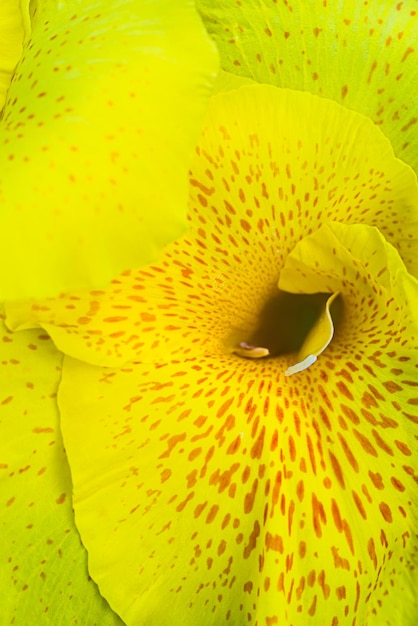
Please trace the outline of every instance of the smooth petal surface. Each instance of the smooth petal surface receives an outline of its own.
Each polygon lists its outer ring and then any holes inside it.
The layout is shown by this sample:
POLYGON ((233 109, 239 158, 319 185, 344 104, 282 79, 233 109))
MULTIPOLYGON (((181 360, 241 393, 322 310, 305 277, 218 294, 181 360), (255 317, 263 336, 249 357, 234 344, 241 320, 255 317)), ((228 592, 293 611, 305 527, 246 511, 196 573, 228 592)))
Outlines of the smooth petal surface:
POLYGON ((57 352, 48 336, 39 331, 25 331, 14 335, 5 329, 1 315, 0 337, 1 349, 0 382, 0 515, 1 545, 0 554, 1 624, 68 626, 72 624, 104 626, 121 626, 122 622, 110 609, 89 577, 87 569, 87 556, 75 527, 71 496, 72 487, 69 470, 60 432, 56 399, 56 393, 61 374, 62 355, 57 352))
MULTIPOLYGON (((418 281, 408 273, 398 254, 374 227, 337 224, 322 228, 298 244, 294 258, 307 260, 304 280, 314 288, 328 286, 343 293, 345 316, 330 346, 311 368, 289 378, 284 375, 289 357, 254 362, 221 352, 203 290, 190 267, 187 290, 194 295, 206 356, 193 355, 186 325, 178 316, 166 333, 183 339, 184 353, 159 364, 133 363, 119 369, 101 369, 66 357, 60 394, 64 439, 72 470, 77 525, 89 551, 91 573, 110 602, 128 624, 164 626, 180 620, 185 625, 216 626, 220 624, 271 624, 346 626, 414 626, 418 607, 415 590, 418 540, 415 507, 417 495, 418 382, 418 281)), ((252 296, 244 289, 232 293, 238 315, 252 296)), ((154 339, 163 328, 156 325, 155 333, 147 333, 143 340, 158 352, 154 339)), ((170 283, 171 270, 161 266, 160 283, 170 283)), ((243 258, 243 274, 252 260, 243 258)))
POLYGON ((331 310, 332 305, 339 296, 339 292, 334 292, 325 302, 324 307, 314 326, 308 334, 297 356, 296 363, 293 364, 286 370, 285 375, 292 375, 305 369, 317 361, 318 355, 322 354, 331 342, 333 338, 335 330, 335 326, 331 310))
POLYGON ((329 0, 322 2, 306 2, 302 0, 287 0, 281 3, 274 0, 197 0, 206 26, 220 50, 223 69, 278 86, 304 90, 333 99, 370 117, 390 139, 397 155, 418 171, 418 103, 416 87, 418 80, 418 12, 415 0, 396 2, 341 0, 329 0))
POLYGON ((5 104, 7 91, 11 81, 14 70, 22 53, 24 32, 21 5, 20 0, 2 0, 0 8, 0 112, 5 104))
POLYGON ((216 53, 191 2, 121 0, 90 2, 74 0, 65 3, 55 0, 36 4, 32 19, 32 32, 8 93, 1 128, 0 161, 0 201, 2 212, 0 236, 0 263, 9 270, 3 273, 0 282, 0 300, 53 295, 65 290, 103 285, 124 269, 150 262, 166 243, 178 237, 186 229, 187 173, 216 69, 216 53))
POLYGON ((114 280, 108 290, 66 294, 58 299, 8 307, 8 323, 14 330, 37 324, 45 328, 62 351, 76 358, 99 365, 116 366, 131 360, 160 361, 167 357, 183 358, 186 354, 206 354, 207 347, 202 337, 202 328, 211 327, 221 345, 232 329, 225 321, 225 313, 242 331, 250 330, 265 300, 277 290, 278 277, 288 254, 300 240, 327 221, 358 222, 376 226, 399 251, 409 270, 418 275, 417 241, 418 229, 418 189, 415 176, 410 168, 394 157, 389 142, 369 120, 334 103, 305 93, 255 85, 215 96, 212 100, 190 175, 190 208, 191 234, 180 244, 173 244, 157 268, 126 272, 114 280), (209 319, 196 310, 193 292, 188 288, 193 284, 198 289, 210 312, 209 319), (188 327, 187 344, 182 336, 168 331, 180 323, 188 327), (248 295, 246 305, 238 311, 234 294, 242 291, 248 295), (168 271, 171 276, 170 283, 158 279, 168 271), (144 334, 153 334, 153 343, 144 341, 144 334))

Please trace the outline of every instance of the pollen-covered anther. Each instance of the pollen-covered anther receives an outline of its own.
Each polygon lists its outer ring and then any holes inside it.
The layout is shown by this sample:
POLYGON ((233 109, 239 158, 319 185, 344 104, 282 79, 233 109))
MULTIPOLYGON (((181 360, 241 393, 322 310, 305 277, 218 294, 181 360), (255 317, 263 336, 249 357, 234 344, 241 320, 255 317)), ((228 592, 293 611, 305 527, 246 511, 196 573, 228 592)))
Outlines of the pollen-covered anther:
POLYGON ((233 353, 244 358, 254 359, 258 359, 266 357, 270 355, 270 351, 266 348, 252 345, 244 341, 242 341, 235 347, 232 350, 233 353))

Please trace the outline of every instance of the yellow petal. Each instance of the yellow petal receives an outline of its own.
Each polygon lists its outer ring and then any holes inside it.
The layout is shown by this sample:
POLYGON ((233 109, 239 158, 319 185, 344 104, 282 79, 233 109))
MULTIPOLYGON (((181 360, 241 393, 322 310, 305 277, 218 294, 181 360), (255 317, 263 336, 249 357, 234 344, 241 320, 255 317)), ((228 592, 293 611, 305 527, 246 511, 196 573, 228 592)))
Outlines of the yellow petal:
MULTIPOLYGON (((385 623, 414 626, 417 606, 414 565, 418 546, 417 525, 413 505, 417 495, 416 437, 417 428, 418 281, 407 273, 398 254, 373 227, 333 224, 307 237, 306 254, 314 267, 304 282, 342 288, 346 315, 333 341, 314 366, 291 377, 284 375, 288 359, 250 360, 224 353, 216 339, 230 319, 206 293, 190 266, 184 292, 169 293, 173 265, 163 264, 148 277, 166 296, 157 303, 175 311, 178 303, 186 313, 193 296, 204 354, 189 340, 190 321, 175 315, 171 327, 155 324, 155 332, 144 339, 151 347, 163 332, 184 347, 161 363, 131 363, 119 369, 101 369, 66 357, 59 401, 62 413, 64 439, 72 471, 77 524, 89 553, 91 573, 110 602, 128 624, 146 623, 151 626, 180 621, 186 626, 252 623, 269 624, 373 624, 385 623)), ((233 294, 237 317, 251 297, 249 285, 233 294)), ((237 281, 251 269, 251 257, 229 270, 237 281)), ((296 249, 303 260, 304 239, 296 249)), ((138 303, 138 316, 149 309, 138 303)))
POLYGON ((223 69, 262 82, 267 82, 277 86, 303 90, 332 99, 370 117, 390 139, 397 155, 418 171, 418 101, 416 97, 416 85, 418 81, 418 12, 415 0, 405 0, 401 2, 386 2, 371 0, 367 2, 331 0, 320 2, 244 0, 226 3, 222 0, 198 0, 197 4, 207 27, 220 50, 223 69))
POLYGON ((57 352, 48 336, 39 331, 27 331, 14 335, 5 329, 1 314, 0 325, 1 359, 0 370, 0 501, 1 557, 0 577, 1 597, 0 621, 4 624, 29 625, 54 624, 98 624, 105 626, 121 626, 122 622, 109 608, 88 575, 86 551, 81 544, 74 522, 71 497, 72 487, 69 469, 61 438, 56 399, 57 389, 61 373, 62 355, 57 352))
POLYGON ((18 0, 2 0, 0 8, 0 112, 5 104, 6 94, 16 66, 22 53, 24 31, 21 4, 18 0))
POLYGON ((0 278, 0 300, 53 295, 65 290, 102 285, 124 269, 150 262, 167 242, 176 238, 186 229, 187 174, 216 68, 216 54, 191 3, 187 0, 174 4, 166 0, 65 3, 54 1, 37 3, 32 20, 32 35, 9 90, 2 123, 2 142, 0 146, 0 197, 2 208, 2 227, 0 233, 0 262, 7 270, 0 278))
POLYGON ((202 338, 202 317, 190 286, 197 286, 212 318, 211 325, 221 346, 235 329, 251 330, 262 305, 277 289, 278 278, 287 256, 299 241, 326 221, 359 222, 376 226, 400 252, 409 270, 418 274, 417 239, 418 209, 418 187, 412 170, 394 157, 389 142, 369 120, 330 101, 303 93, 255 85, 215 96, 212 101, 190 175, 190 234, 167 249, 160 263, 143 271, 131 270, 118 277, 107 290, 68 294, 54 300, 8 307, 8 323, 15 329, 38 323, 50 333, 59 348, 71 356, 99 365, 115 366, 130 360, 161 362, 174 355, 206 354, 208 348, 202 338), (179 323, 187 324, 187 337, 183 338, 166 331, 179 323), (245 305, 237 310, 237 295, 242 291, 247 294, 245 305), (236 266, 245 267, 245 271, 236 272, 236 266), (161 279, 167 274, 171 282, 161 279))
POLYGON ((285 375, 290 375, 298 373, 309 367, 316 362, 317 358, 329 345, 334 335, 334 324, 331 312, 331 306, 340 294, 336 292, 325 301, 324 308, 314 326, 310 331, 305 340, 297 356, 297 362, 287 368, 285 375))

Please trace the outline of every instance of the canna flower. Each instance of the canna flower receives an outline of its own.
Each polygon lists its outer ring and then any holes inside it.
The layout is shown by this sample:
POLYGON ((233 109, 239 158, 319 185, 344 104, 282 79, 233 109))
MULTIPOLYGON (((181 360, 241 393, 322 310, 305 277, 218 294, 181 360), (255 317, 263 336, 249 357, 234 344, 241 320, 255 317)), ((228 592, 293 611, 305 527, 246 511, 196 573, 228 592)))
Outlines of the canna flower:
MULTIPOLYGON (((395 157, 390 142, 368 118, 324 98, 223 75, 211 100, 189 173, 189 232, 165 248, 155 264, 125 270, 106 287, 74 291, 55 298, 6 305, 6 324, 17 332, 3 331, 15 393, 4 398, 5 410, 24 419, 25 430, 9 422, 11 450, 17 450, 21 438, 35 462, 7 467, 8 510, 15 521, 17 507, 28 535, 39 524, 37 499, 22 490, 35 487, 37 476, 50 478, 43 500, 44 528, 35 530, 37 541, 16 549, 10 536, 9 572, 22 597, 11 601, 20 617, 34 604, 51 616, 64 611, 68 623, 82 615, 86 623, 126 624, 318 624, 414 624, 417 609, 414 595, 417 530, 413 507, 416 492, 417 378, 417 241, 418 187, 413 169, 395 157), (88 570, 115 614, 88 580, 86 564, 76 561, 80 549, 71 515, 71 481, 76 524, 88 554, 88 570), (55 403, 56 384, 45 368, 32 375, 45 362, 61 376, 57 410, 55 403), (33 557, 31 575, 22 573, 24 549, 33 557), (63 592, 46 598, 50 583, 63 592), (33 410, 28 410, 29 394, 34 392, 33 410)), ((218 42, 224 68, 228 68, 221 37, 218 42)), ((262 82, 250 60, 250 77, 262 82)))

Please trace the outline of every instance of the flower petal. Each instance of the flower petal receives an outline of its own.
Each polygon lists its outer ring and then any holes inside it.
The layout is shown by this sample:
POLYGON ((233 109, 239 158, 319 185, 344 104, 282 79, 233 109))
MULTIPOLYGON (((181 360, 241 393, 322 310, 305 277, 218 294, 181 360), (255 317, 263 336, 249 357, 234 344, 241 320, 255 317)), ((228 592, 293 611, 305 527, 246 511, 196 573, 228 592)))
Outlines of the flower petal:
POLYGON ((308 334, 297 356, 297 362, 287 368, 285 375, 290 375, 298 373, 315 363, 318 357, 328 346, 332 340, 335 329, 331 309, 332 305, 339 296, 339 292, 335 292, 326 300, 322 311, 314 326, 308 334))
POLYGON ((282 2, 266 2, 262 0, 244 0, 226 3, 222 0, 198 0, 198 6, 207 27, 220 50, 223 69, 282 87, 304 90, 330 98, 370 117, 390 139, 396 154, 418 171, 418 102, 416 96, 416 86, 418 79, 417 45, 418 41, 418 13, 415 0, 406 0, 402 2, 383 2, 375 0, 360 3, 355 0, 329 0, 322 2, 308 2, 289 0, 282 2))
MULTIPOLYGON (((101 369, 66 357, 60 394, 64 439, 72 471, 77 524, 90 556, 91 573, 110 602, 128 624, 158 625, 181 619, 185 625, 215 626, 222 623, 297 624, 384 624, 414 626, 418 607, 415 586, 418 527, 413 505, 417 497, 417 465, 413 455, 416 450, 418 390, 418 281, 408 274, 398 254, 373 227, 332 224, 306 239, 323 243, 313 278, 341 286, 347 312, 340 331, 312 368, 286 378, 286 357, 259 362, 223 354, 203 318, 207 312, 202 305, 201 337, 208 348, 206 355, 179 354, 162 364, 134 363, 117 370, 101 369), (333 269, 345 248, 346 273, 333 269)), ((165 332, 185 339, 181 318, 175 318, 176 327, 165 332)), ((236 299, 237 310, 244 306, 247 293, 236 299)), ((296 247, 303 258, 305 239, 296 247)), ((313 244, 306 244, 309 260, 313 244)), ((196 283, 188 288, 198 294, 196 283)))
POLYGON ((6 99, 6 96, 14 70, 22 53, 24 31, 22 18, 21 3, 19 0, 3 0, 0 7, 0 111, 2 110, 6 99))
POLYGON ((0 197, 2 206, 2 227, 0 233, 0 264, 8 269, 0 279, 1 300, 55 295, 61 291, 104 284, 124 269, 151 261, 166 243, 178 237, 186 229, 187 173, 216 68, 216 54, 190 1, 184 0, 174 5, 168 0, 119 0, 92 2, 39 2, 32 21, 32 38, 28 42, 10 88, 2 122, 0 197))
POLYGON ((389 142, 369 120, 334 103, 305 93, 282 90, 266 85, 254 85, 213 97, 190 177, 190 207, 191 231, 184 240, 169 247, 158 266, 126 272, 113 281, 109 289, 65 295, 58 299, 8 307, 8 324, 15 329, 38 323, 50 333, 60 350, 76 358, 100 365, 115 366, 131 360, 162 362, 168 357, 207 353, 207 346, 202 340, 202 306, 210 312, 210 326, 222 345, 234 322, 244 330, 250 328, 263 303, 277 288, 278 277, 288 254, 301 239, 327 221, 360 222, 376 226, 400 252, 409 270, 418 274, 417 239, 418 209, 418 188, 413 170, 394 157, 389 142), (185 337, 167 332, 180 321, 187 330, 185 337), (241 310, 237 310, 237 298, 242 291, 248 297, 241 310))
POLYGON ((38 331, 27 331, 15 335, 5 329, 1 314, 0 325, 1 348, 0 405, 1 439, 0 448, 0 496, 1 558, 0 577, 2 622, 10 624, 99 624, 105 626, 121 626, 122 622, 109 608, 88 575, 86 554, 74 524, 71 496, 71 479, 59 429, 56 394, 61 372, 62 357, 53 346, 48 336, 38 331))

